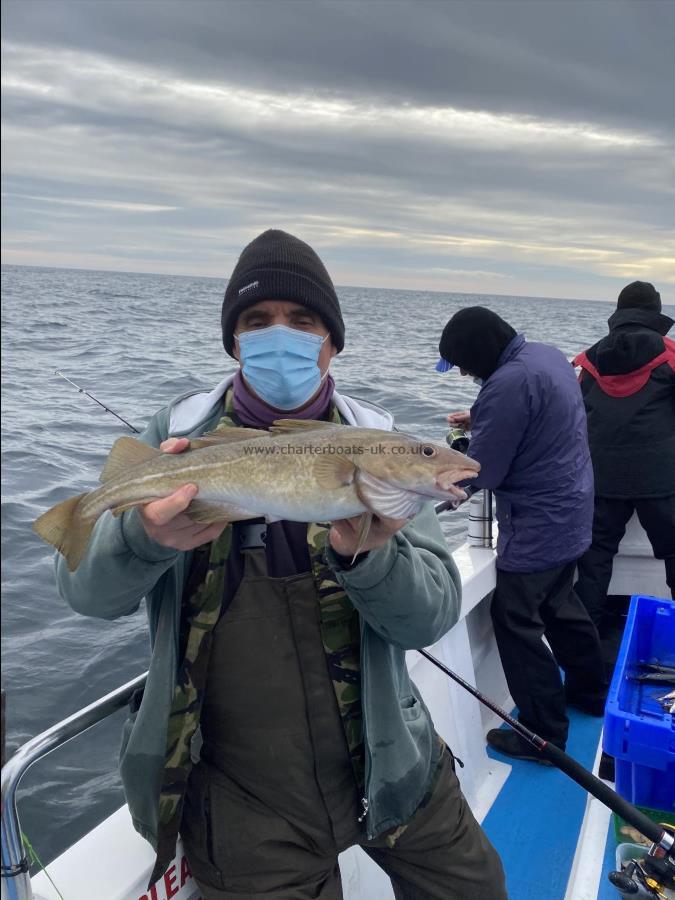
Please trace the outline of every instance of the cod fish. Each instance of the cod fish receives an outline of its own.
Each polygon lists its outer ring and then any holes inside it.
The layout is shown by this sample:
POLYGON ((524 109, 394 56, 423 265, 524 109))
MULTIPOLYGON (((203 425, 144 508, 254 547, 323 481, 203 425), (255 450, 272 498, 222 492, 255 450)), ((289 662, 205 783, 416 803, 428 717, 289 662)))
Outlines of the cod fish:
POLYGON ((395 518, 411 518, 431 499, 448 499, 452 493, 438 485, 437 478, 442 475, 444 486, 477 476, 480 464, 443 444, 421 440, 403 433, 305 420, 278 420, 269 431, 243 428, 226 428, 192 440, 189 449, 179 454, 166 454, 129 436, 116 440, 100 477, 101 487, 57 504, 32 524, 38 535, 60 551, 72 572, 78 568, 97 520, 109 509, 113 515, 167 496, 189 482, 197 485, 200 491, 185 512, 197 523, 230 522, 263 517, 268 521, 326 522, 360 515, 359 548, 365 542, 373 515, 395 518))

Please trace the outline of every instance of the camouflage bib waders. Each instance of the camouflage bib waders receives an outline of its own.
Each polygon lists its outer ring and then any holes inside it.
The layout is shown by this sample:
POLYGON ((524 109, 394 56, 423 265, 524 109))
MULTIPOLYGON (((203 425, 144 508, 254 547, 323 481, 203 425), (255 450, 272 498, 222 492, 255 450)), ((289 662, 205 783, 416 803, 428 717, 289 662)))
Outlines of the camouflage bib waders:
MULTIPOLYGON (((261 818, 282 830, 290 827, 302 832, 321 853, 329 853, 362 840, 365 833, 359 823, 360 797, 323 642, 321 610, 312 571, 280 579, 268 577, 264 548, 244 549, 244 576, 226 614, 222 617, 214 631, 201 723, 203 739, 202 761, 194 770, 189 785, 181 832, 195 876, 206 886, 223 889, 222 875, 239 890, 253 890, 257 871, 265 866, 264 841, 251 840, 251 828, 262 834, 265 825, 253 825, 261 818)), ((350 609, 333 609, 332 631, 348 633, 351 617, 350 609)))
MULTIPOLYGON (((168 726, 165 770, 160 790, 157 856, 150 883, 158 879, 173 857, 182 815, 184 796, 195 756, 191 746, 198 737, 214 628, 233 599, 227 594, 226 575, 232 542, 233 526, 228 526, 218 540, 210 544, 208 560, 196 580, 190 579, 184 594, 181 628, 182 661, 177 678, 168 726)), ((346 735, 348 752, 359 791, 363 785, 364 756, 360 699, 359 653, 359 626, 358 617, 343 589, 336 583, 322 558, 328 527, 319 525, 309 525, 307 531, 309 582, 313 576, 314 602, 319 601, 321 636, 330 672, 344 730, 342 744, 346 735)), ((232 390, 224 398, 225 413, 216 429, 236 427, 232 402, 232 390)), ((342 422, 335 407, 331 407, 330 419, 338 423, 342 422)))

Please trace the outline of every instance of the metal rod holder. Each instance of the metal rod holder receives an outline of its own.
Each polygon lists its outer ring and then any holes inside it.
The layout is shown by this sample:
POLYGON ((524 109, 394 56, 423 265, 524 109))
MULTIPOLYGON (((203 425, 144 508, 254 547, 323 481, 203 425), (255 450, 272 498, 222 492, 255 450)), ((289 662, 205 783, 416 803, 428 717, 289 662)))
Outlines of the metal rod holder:
POLYGON ((492 492, 488 490, 482 490, 471 495, 469 502, 469 509, 468 542, 471 547, 493 548, 493 541, 492 524, 493 520, 492 505, 492 492))

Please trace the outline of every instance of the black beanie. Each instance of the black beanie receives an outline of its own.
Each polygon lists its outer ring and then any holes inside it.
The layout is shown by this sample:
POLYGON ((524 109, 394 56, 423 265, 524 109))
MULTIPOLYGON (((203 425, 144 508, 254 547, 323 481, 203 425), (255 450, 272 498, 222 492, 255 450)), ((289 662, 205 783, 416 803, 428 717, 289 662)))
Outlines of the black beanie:
POLYGON ((234 330, 239 314, 249 306, 264 300, 284 300, 296 302, 309 308, 319 315, 329 330, 333 344, 339 353, 344 347, 344 326, 339 303, 332 281, 319 257, 308 244, 282 230, 266 230, 244 248, 228 282, 222 307, 221 320, 223 343, 227 353, 233 356, 234 330))
POLYGON ((660 293, 655 290, 654 286, 650 283, 640 281, 636 281, 623 288, 619 295, 617 303, 617 309, 636 308, 653 311, 660 313, 662 309, 660 293))
POLYGON ((455 313, 445 326, 439 344, 439 351, 442 358, 468 372, 483 379, 488 378, 497 368, 500 355, 517 333, 511 326, 495 313, 485 307, 475 306, 465 308, 455 313))

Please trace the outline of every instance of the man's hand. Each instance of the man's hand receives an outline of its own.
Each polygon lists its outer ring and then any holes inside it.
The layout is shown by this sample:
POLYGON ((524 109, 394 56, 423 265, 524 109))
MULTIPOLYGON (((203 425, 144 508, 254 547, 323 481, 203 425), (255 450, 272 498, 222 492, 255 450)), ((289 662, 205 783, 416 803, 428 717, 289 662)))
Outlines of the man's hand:
MULTIPOLYGON (((198 492, 198 486, 194 484, 186 484, 170 495, 157 501, 153 501, 139 508, 141 521, 148 536, 161 545, 183 551, 187 551, 214 540, 221 534, 228 522, 218 522, 205 525, 192 521, 185 511, 198 492)), ((187 438, 169 438, 160 445, 160 451, 168 453, 180 453, 189 448, 190 442, 187 438)))
POLYGON ((467 411, 461 411, 449 414, 446 419, 451 426, 461 428, 469 431, 471 426, 470 413, 467 409, 467 411))
MULTIPOLYGON (((361 522, 361 516, 333 521, 329 534, 329 542, 334 551, 340 555, 351 558, 355 553, 358 547, 358 534, 361 522)), ((358 552, 365 552, 376 549, 387 543, 389 539, 405 525, 408 520, 404 518, 400 519, 387 518, 374 516, 365 542, 358 552)))

